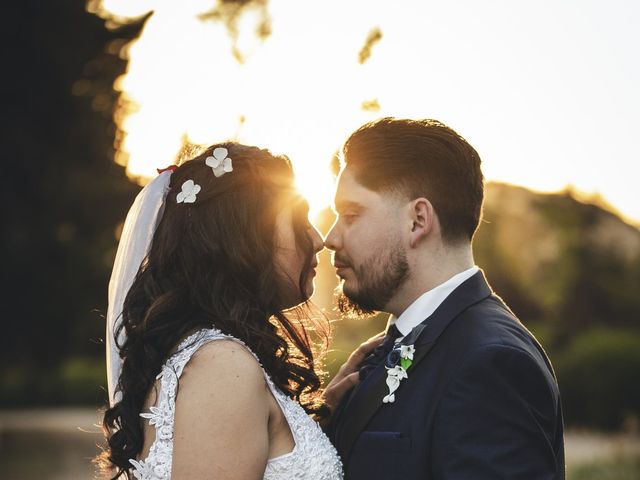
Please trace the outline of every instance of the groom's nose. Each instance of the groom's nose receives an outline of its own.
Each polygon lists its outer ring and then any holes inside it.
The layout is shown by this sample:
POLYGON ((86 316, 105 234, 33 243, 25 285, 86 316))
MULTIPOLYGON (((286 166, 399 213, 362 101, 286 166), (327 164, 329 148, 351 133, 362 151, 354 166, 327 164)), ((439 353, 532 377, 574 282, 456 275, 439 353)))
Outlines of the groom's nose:
POLYGON ((338 227, 337 222, 331 227, 324 241, 325 248, 336 251, 341 247, 341 238, 338 227))

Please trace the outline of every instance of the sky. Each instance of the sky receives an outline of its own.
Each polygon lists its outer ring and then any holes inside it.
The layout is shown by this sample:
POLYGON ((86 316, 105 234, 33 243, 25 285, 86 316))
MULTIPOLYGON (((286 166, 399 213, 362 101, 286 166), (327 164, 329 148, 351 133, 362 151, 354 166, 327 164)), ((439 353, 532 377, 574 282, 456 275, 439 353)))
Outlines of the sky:
POLYGON ((637 147, 640 124, 640 65, 638 51, 640 44, 640 2, 567 0, 560 1, 452 0, 448 2, 423 0, 270 0, 267 4, 273 33, 263 42, 254 33, 259 20, 258 11, 245 13, 239 25, 238 49, 245 60, 240 64, 232 54, 232 42, 223 23, 197 18, 216 4, 213 0, 104 0, 102 9, 127 18, 155 10, 140 38, 124 52, 130 59, 128 71, 115 85, 136 107, 119 113, 120 124, 127 133, 120 157, 132 175, 152 175, 156 167, 171 164, 184 138, 195 143, 209 144, 231 138, 291 156, 301 191, 307 195, 315 212, 330 203, 334 184, 327 165, 349 133, 363 123, 382 116, 439 119, 463 135, 480 152, 486 179, 521 185, 539 191, 558 191, 569 185, 588 196, 600 196, 633 223, 640 225, 640 196, 637 192, 640 151, 637 147), (365 64, 358 63, 358 54, 373 28, 383 33, 365 64), (376 111, 363 111, 362 103, 376 99, 380 108, 376 111))

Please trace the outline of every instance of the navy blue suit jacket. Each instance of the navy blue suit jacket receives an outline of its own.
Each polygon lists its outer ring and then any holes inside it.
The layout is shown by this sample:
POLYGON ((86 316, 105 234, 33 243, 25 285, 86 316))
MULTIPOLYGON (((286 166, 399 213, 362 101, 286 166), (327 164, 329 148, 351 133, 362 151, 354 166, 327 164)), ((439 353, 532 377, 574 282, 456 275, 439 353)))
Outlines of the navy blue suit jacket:
POLYGON ((381 401, 387 392, 385 367, 380 365, 348 395, 333 416, 328 432, 343 461, 346 480, 481 479, 564 479, 563 424, 559 392, 551 365, 542 347, 498 297, 493 294, 481 271, 455 289, 430 317, 423 322, 425 326, 415 343, 415 360, 395 393, 395 402, 385 404, 381 401))

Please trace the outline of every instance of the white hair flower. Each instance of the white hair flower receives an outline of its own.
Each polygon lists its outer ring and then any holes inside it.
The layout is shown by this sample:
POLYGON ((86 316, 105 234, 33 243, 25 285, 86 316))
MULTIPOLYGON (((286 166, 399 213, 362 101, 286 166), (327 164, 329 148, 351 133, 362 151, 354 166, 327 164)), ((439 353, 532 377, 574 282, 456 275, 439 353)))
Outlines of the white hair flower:
POLYGON ((207 157, 205 162, 207 166, 211 167, 215 176, 219 177, 229 172, 233 171, 232 163, 232 159, 228 157, 228 150, 223 147, 219 147, 214 150, 212 156, 207 157))
POLYGON ((193 180, 189 179, 182 184, 182 191, 177 194, 176 199, 177 203, 194 203, 196 199, 197 194, 201 189, 200 185, 195 184, 193 180))

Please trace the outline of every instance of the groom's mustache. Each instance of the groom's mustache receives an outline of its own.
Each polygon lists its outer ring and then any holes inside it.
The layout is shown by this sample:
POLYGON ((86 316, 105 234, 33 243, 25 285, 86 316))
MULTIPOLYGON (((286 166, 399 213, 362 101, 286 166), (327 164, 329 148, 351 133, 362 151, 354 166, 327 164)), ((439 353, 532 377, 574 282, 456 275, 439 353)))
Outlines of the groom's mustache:
POLYGON ((334 254, 333 260, 333 264, 334 268, 351 268, 351 265, 349 261, 348 261, 343 257, 341 257, 336 254, 334 254))

